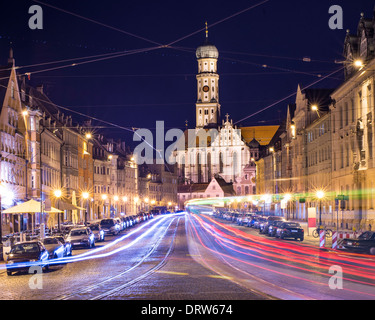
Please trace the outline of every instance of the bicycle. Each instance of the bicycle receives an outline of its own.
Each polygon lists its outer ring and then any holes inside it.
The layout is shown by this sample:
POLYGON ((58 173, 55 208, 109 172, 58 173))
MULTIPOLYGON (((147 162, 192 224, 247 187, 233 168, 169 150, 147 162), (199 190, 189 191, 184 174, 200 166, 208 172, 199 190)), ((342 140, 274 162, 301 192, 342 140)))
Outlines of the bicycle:
POLYGON ((332 236, 332 232, 333 234, 332 230, 325 227, 322 229, 318 228, 314 230, 312 234, 314 238, 318 238, 320 235, 320 230, 324 230, 325 232, 325 237, 327 238, 331 238, 332 236))

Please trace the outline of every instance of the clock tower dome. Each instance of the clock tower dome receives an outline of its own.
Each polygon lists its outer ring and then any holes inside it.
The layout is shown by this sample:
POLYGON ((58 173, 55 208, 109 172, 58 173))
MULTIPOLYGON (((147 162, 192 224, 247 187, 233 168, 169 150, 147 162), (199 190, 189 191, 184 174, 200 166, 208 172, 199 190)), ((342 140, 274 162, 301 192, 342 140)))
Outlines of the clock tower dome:
POLYGON ((217 73, 217 64, 219 53, 216 47, 209 42, 208 37, 208 33, 207 22, 206 25, 206 38, 203 45, 197 48, 196 55, 198 63, 197 86, 196 120, 196 128, 217 127, 220 122, 220 115, 219 92, 218 90, 219 86, 219 76, 217 73))

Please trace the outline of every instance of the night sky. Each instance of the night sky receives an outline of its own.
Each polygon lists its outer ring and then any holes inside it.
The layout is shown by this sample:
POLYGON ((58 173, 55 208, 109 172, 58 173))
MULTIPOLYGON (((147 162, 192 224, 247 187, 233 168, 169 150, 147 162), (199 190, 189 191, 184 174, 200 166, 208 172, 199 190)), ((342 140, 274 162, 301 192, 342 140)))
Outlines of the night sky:
MULTIPOLYGON (((372 17, 375 2, 367 0, 308 1, 304 0, 271 0, 257 7, 211 27, 215 23, 262 1, 260 0, 208 1, 83 1, 69 0, 44 2, 54 6, 117 29, 111 29, 41 4, 44 20, 44 30, 30 30, 28 26, 29 8, 35 1, 18 0, 7 2, 0 11, 0 63, 6 63, 11 42, 17 66, 21 66, 117 52, 155 47, 157 43, 164 45, 203 29, 206 20, 209 27, 209 40, 219 49, 220 98, 223 119, 227 112, 236 122, 295 92, 298 84, 306 86, 319 79, 317 74, 326 75, 342 67, 334 60, 342 60, 343 44, 347 28, 356 33, 361 11, 368 19, 372 17), (344 15, 344 25, 342 30, 331 30, 328 25, 329 15, 328 10, 331 5, 341 5, 344 15), (310 57, 313 62, 302 62, 303 57, 310 57), (136 38, 125 33, 131 33, 146 39, 136 38)), ((90 59, 19 69, 19 73, 32 72, 30 84, 34 85, 43 84, 45 91, 54 103, 125 127, 154 128, 156 120, 165 120, 167 128, 184 128, 187 119, 191 128, 195 126, 196 81, 197 64, 194 50, 203 43, 205 35, 203 30, 174 44, 175 48, 164 48, 91 63, 33 74, 33 72, 90 59)), ((242 122, 241 125, 269 125, 276 124, 285 117, 287 104, 295 101, 292 97, 242 122)), ((343 72, 338 72, 334 77, 323 81, 314 87, 335 88, 343 79, 343 72)), ((107 131, 109 136, 125 138, 129 143, 133 136, 128 131, 114 128, 107 131)))

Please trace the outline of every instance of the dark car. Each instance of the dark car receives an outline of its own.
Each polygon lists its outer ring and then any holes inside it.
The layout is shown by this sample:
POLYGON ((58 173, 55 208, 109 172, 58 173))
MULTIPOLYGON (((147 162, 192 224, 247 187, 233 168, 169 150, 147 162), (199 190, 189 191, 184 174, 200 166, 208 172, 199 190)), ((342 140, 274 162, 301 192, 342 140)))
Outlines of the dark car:
POLYGON ((64 248, 64 256, 72 256, 72 247, 71 243, 64 238, 65 237, 58 235, 60 236, 52 236, 55 238, 63 244, 64 248))
POLYGON ((250 225, 248 226, 255 228, 255 229, 259 229, 261 224, 266 222, 267 221, 266 218, 262 217, 256 217, 249 222, 250 225))
POLYGON ((115 219, 102 219, 100 223, 101 228, 103 229, 105 234, 107 234, 118 235, 120 232, 120 226, 115 219))
POLYGON ((344 239, 342 243, 342 246, 346 249, 355 252, 360 253, 364 253, 368 254, 375 255, 375 232, 371 231, 367 231, 363 233, 356 239, 344 239))
POLYGON ((270 216, 267 218, 267 222, 263 223, 260 224, 260 228, 259 229, 261 234, 268 234, 268 230, 271 225, 276 221, 285 221, 285 219, 283 217, 279 216, 270 216))
POLYGON ((283 239, 288 238, 300 239, 298 240, 302 241, 304 240, 304 230, 299 223, 291 222, 283 222, 277 229, 275 237, 283 239))
POLYGON ((277 228, 287 220, 275 220, 271 222, 270 221, 268 228, 268 235, 272 237, 274 237, 276 234, 277 228))
POLYGON ((32 241, 28 242, 18 243, 12 246, 11 251, 7 253, 8 257, 6 266, 7 270, 7 275, 11 276, 13 272, 24 270, 29 270, 30 266, 35 264, 38 266, 47 270, 49 269, 49 262, 48 264, 49 257, 49 253, 42 243, 39 241, 32 241))

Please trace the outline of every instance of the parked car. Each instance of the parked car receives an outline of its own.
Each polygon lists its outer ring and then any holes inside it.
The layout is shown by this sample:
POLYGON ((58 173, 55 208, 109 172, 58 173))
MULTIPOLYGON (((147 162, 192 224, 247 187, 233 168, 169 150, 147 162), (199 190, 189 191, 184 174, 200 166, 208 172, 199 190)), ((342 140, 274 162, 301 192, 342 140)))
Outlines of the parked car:
POLYGON ((257 217, 252 224, 252 227, 256 229, 260 229, 260 225, 263 223, 266 223, 267 219, 263 217, 257 217))
POLYGON ((57 236, 53 236, 53 237, 59 240, 64 246, 64 256, 72 256, 72 247, 71 243, 64 238, 65 237, 61 235, 57 236))
POLYGON ((75 228, 71 230, 67 238, 67 239, 71 244, 73 249, 77 247, 82 247, 82 246, 86 247, 91 248, 95 246, 95 237, 90 228, 88 227, 83 227, 79 228, 75 228))
POLYGON ((130 224, 126 217, 122 216, 124 217, 121 217, 120 219, 122 222, 124 226, 124 230, 125 229, 130 227, 130 224))
POLYGON ((285 219, 283 217, 279 216, 269 216, 266 222, 260 224, 260 233, 263 234, 268 234, 268 230, 270 225, 272 225, 274 221, 285 221, 285 219))
POLYGON ((348 250, 359 253, 363 253, 368 254, 375 255, 375 232, 371 231, 367 231, 363 233, 356 239, 344 239, 342 243, 343 247, 348 250))
POLYGON ((286 222, 285 218, 284 220, 276 220, 269 222, 268 231, 268 236, 274 237, 276 234, 277 229, 282 223, 286 222))
POLYGON ((47 237, 41 240, 41 241, 44 245, 44 246, 47 250, 49 254, 49 259, 55 259, 62 258, 64 257, 65 249, 64 245, 56 238, 54 237, 47 237))
POLYGON ((304 230, 299 223, 291 222, 283 222, 278 228, 275 236, 282 239, 289 238, 299 239, 301 241, 305 240, 304 239, 304 230))
POLYGON ((106 235, 107 234, 118 235, 120 232, 120 226, 115 219, 109 218, 111 219, 104 219, 100 221, 100 225, 106 235))
POLYGON ((89 225, 89 227, 92 232, 93 233, 95 238, 95 242, 104 242, 105 240, 105 235, 104 231, 101 227, 99 223, 93 224, 95 223, 93 223, 89 225))
POLYGON ((126 227, 126 225, 123 220, 117 217, 113 219, 116 221, 120 228, 120 231, 123 231, 126 227))
POLYGON ((42 243, 39 241, 31 241, 29 242, 18 243, 12 246, 10 251, 11 252, 7 253, 8 257, 6 267, 8 276, 11 276, 13 272, 24 270, 29 270, 30 266, 28 263, 38 263, 38 266, 47 270, 49 269, 49 253, 42 243))

